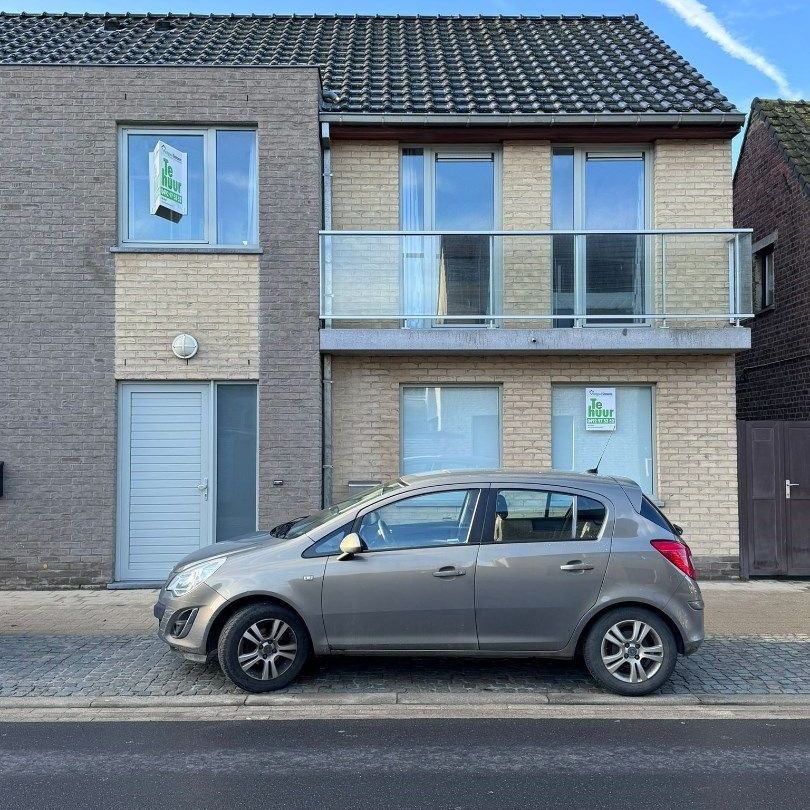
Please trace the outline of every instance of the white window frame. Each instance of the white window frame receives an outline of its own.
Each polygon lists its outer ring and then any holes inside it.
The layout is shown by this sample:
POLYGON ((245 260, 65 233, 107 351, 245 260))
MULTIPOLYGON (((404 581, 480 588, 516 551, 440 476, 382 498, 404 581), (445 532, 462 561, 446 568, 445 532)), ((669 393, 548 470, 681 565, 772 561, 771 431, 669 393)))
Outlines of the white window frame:
MULTIPOLYGON (((585 165, 589 154, 598 155, 604 159, 615 158, 626 158, 641 154, 644 166, 644 221, 642 229, 651 228, 653 205, 653 150, 648 144, 622 144, 618 145, 570 143, 554 143, 552 149, 552 160, 555 151, 573 150, 573 230, 585 230, 585 207, 584 202, 585 180, 585 165)), ((586 271, 585 238, 575 237, 574 274, 575 311, 586 312, 586 271)), ((653 279, 655 267, 649 239, 645 239, 644 312, 648 312, 654 299, 653 279)), ((651 326, 650 320, 627 315, 627 319, 634 322, 614 323, 599 320, 588 322, 586 317, 579 320, 572 316, 576 326, 624 328, 636 326, 651 326)), ((549 281, 552 292, 554 283, 552 250, 549 281)), ((551 199, 553 205, 553 189, 551 199)))
POLYGON ((409 388, 433 388, 484 389, 493 389, 497 391, 498 403, 497 411, 498 419, 498 466, 502 466, 503 460, 503 400, 502 383, 481 383, 475 384, 435 382, 409 382, 400 384, 399 405, 399 461, 398 468, 401 475, 410 474, 403 471, 405 436, 405 421, 404 416, 405 390, 409 388))
MULTIPOLYGON (((182 249, 193 248, 256 249, 259 244, 259 234, 258 215, 253 241, 246 245, 219 243, 217 239, 216 159, 216 133, 220 131, 252 131, 258 143, 257 127, 247 126, 215 126, 211 127, 191 126, 144 127, 136 126, 119 127, 118 222, 118 240, 121 247, 146 248, 157 246, 182 249), (128 169, 129 165, 128 136, 133 134, 158 136, 187 135, 202 134, 203 138, 204 224, 205 239, 189 241, 165 240, 144 241, 128 238, 129 206, 129 184, 128 169)), ((254 183, 254 205, 258 213, 258 150, 254 183)))

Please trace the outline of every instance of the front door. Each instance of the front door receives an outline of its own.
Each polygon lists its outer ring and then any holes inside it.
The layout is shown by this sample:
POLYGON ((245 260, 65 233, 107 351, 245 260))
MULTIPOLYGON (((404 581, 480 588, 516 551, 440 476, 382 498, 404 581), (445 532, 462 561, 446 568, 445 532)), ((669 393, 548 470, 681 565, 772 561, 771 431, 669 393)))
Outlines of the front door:
POLYGON ((739 422, 738 446, 739 450, 741 547, 743 570, 746 575, 774 575, 803 576, 810 575, 810 422, 773 421, 739 422))
POLYGON ((611 535, 607 505, 596 499, 569 492, 560 492, 515 486, 491 491, 490 506, 477 562, 475 596, 479 647, 483 650, 559 650, 566 645, 583 615, 596 603, 610 554, 611 535))
POLYGON ((211 542, 209 488, 210 453, 209 384, 123 384, 120 396, 118 535, 117 576, 119 580, 139 580, 154 581, 164 579, 175 563, 185 555, 211 542))
POLYGON ((481 497, 479 489, 457 489, 404 497, 361 514, 354 525, 365 550, 347 561, 330 557, 326 565, 322 601, 325 628, 330 648, 338 650, 415 650, 476 649, 476 635, 474 601, 475 568, 481 515, 477 516, 477 505, 481 497))

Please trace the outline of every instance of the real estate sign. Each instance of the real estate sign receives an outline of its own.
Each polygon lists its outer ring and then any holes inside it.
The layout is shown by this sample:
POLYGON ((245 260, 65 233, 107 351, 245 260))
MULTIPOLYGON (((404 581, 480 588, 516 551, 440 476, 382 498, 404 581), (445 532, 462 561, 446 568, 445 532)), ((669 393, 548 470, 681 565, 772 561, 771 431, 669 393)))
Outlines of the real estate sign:
POLYGON ((151 213, 176 222, 187 213, 187 155, 162 141, 158 141, 150 155, 150 209, 151 213))
POLYGON ((585 426, 587 431, 611 431, 616 429, 616 388, 586 388, 585 415, 585 426))

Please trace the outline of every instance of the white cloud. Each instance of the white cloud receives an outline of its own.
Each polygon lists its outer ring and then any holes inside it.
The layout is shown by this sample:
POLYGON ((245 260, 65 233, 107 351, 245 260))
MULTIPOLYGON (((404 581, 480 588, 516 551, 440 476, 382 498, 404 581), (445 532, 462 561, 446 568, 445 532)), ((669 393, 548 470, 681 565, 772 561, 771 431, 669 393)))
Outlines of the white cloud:
POLYGON ((697 0, 659 0, 692 27, 699 29, 710 39, 715 42, 728 54, 747 63, 772 80, 777 86, 780 96, 789 99, 801 97, 792 89, 788 80, 782 71, 763 56, 735 38, 706 6, 697 0))

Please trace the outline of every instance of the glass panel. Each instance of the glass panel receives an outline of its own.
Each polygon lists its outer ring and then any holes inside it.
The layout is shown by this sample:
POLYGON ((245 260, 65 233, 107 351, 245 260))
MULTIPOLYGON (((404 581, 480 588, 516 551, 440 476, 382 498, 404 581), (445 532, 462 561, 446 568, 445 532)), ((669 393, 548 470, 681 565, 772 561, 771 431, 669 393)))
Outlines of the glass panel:
POLYGON ((438 492, 407 498, 373 511, 363 517, 358 533, 365 548, 370 551, 378 551, 463 544, 467 542, 478 496, 478 490, 458 490, 446 492, 438 492))
POLYGON ((582 471, 595 467, 604 453, 599 469, 600 474, 626 476, 636 481, 645 492, 652 494, 654 489, 653 437, 652 432, 652 388, 648 386, 616 386, 616 428, 612 431, 585 429, 586 397, 584 386, 554 386, 552 398, 552 466, 557 470, 582 471))
POLYGON ((573 538, 574 496, 566 494, 534 490, 502 490, 497 494, 494 540, 501 543, 522 542, 555 541, 569 540, 573 538))
POLYGON ((447 387, 407 387, 403 389, 402 446, 401 471, 406 474, 445 469, 494 468, 499 467, 500 443, 499 389, 495 387, 447 387))
MULTIPOLYGON (((642 314, 644 310, 645 287, 644 282, 644 237, 629 235, 595 235, 586 237, 586 313, 605 315, 642 314)), ((584 227, 589 230, 643 230, 645 222, 644 161, 642 157, 604 157, 588 153, 585 165, 584 192, 584 227)), ((632 323, 632 319, 616 318, 594 320, 595 325, 611 323, 632 323)))
POLYGON ((606 511, 604 505, 597 501, 583 496, 577 496, 577 514, 575 539, 593 540, 597 540, 606 516, 606 511))
MULTIPOLYGON (((572 149, 554 150, 552 161, 552 230, 574 230, 574 157, 572 149)), ((575 314, 575 236, 560 235, 552 237, 553 251, 553 314, 558 315, 575 314)), ((573 321, 559 319, 552 322, 555 327, 573 327, 573 321)))
MULTIPOLYGON (((403 237, 402 244, 404 292, 403 312, 409 315, 434 315, 437 310, 437 283, 433 258, 435 251, 431 246, 431 239, 421 236, 403 237)), ((424 159, 424 150, 420 148, 410 148, 402 150, 401 163, 401 190, 400 213, 402 230, 425 230, 424 159)), ((404 321, 407 328, 422 328, 431 325, 428 319, 411 318, 404 321)))
POLYGON ((192 242, 205 240, 204 140, 202 133, 193 135, 147 134, 127 134, 128 166, 127 191, 127 239, 142 242, 192 242), (187 212, 177 223, 150 213, 150 192, 149 185, 150 155, 159 139, 187 155, 187 212))
POLYGON ((227 540, 254 531, 256 526, 257 389, 255 384, 217 385, 216 466, 216 541, 227 540))
POLYGON ((256 146, 256 132, 249 130, 221 130, 216 133, 217 243, 225 245, 253 245, 257 243, 256 185, 257 181, 256 146))
MULTIPOLYGON (((435 192, 434 229, 440 231, 487 231, 494 229, 494 161, 492 157, 448 158, 437 156, 435 164, 435 192)), ((489 313, 491 249, 489 236, 480 235, 446 236, 441 238, 438 277, 437 315, 484 315, 489 313)), ((450 320, 449 324, 482 323, 480 319, 471 318, 467 320, 450 320)))

